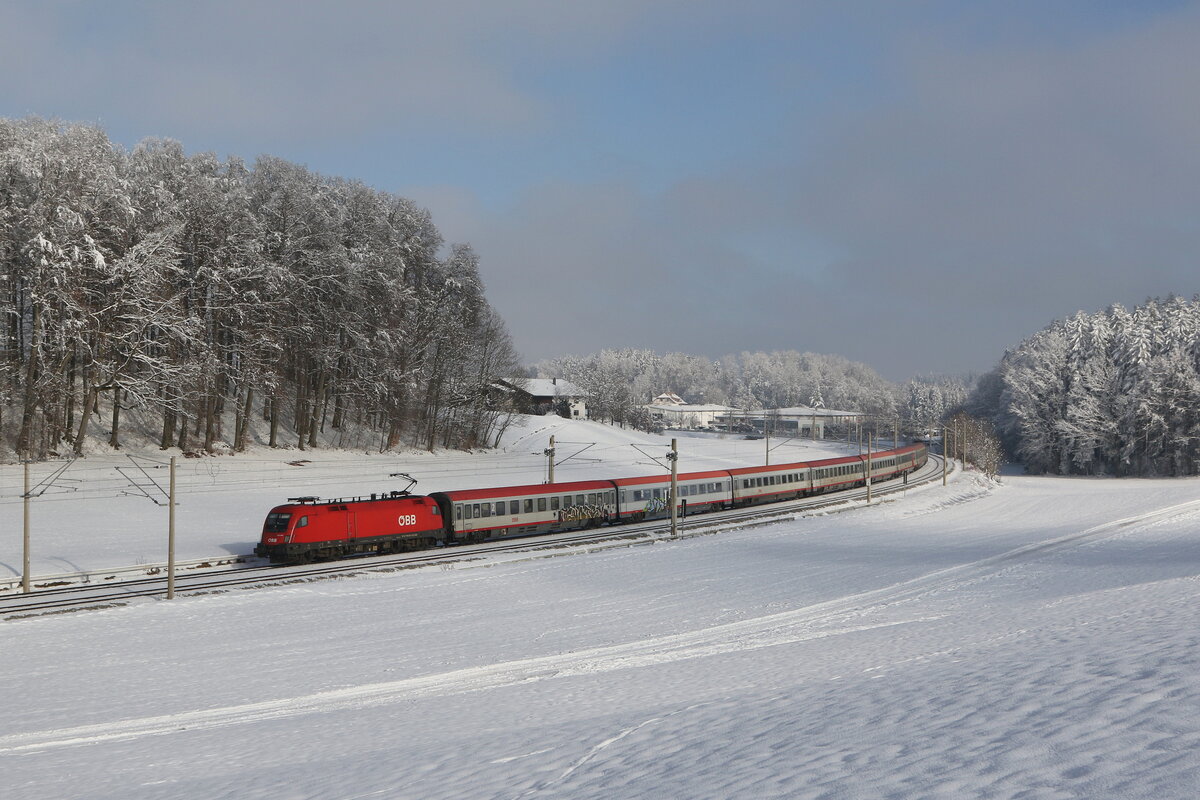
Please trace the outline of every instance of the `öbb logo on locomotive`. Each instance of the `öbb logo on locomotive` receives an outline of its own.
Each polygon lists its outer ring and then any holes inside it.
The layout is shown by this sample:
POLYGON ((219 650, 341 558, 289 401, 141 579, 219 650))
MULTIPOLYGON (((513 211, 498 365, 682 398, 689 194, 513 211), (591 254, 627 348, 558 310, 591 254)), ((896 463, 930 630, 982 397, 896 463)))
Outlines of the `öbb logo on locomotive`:
MULTIPOLYGON (((368 553, 392 553, 638 521, 670 516, 670 474, 450 491, 419 495, 404 490, 347 499, 290 498, 288 503, 270 509, 255 553, 274 562, 297 563, 368 553)), ((678 474, 676 506, 681 516, 793 499, 866 485, 868 456, 859 455, 794 463, 678 474)), ((868 461, 871 481, 881 481, 908 474, 926 464, 928 453, 924 443, 873 453, 868 461)))

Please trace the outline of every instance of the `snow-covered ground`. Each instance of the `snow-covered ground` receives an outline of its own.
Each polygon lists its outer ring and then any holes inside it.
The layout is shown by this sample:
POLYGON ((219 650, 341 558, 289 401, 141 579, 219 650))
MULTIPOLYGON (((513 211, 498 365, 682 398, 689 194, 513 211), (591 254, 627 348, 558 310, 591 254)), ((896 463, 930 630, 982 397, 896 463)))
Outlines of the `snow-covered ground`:
MULTIPOLYGON (((0 623, 5 680, 0 685, 0 781, 6 796, 69 798, 976 798, 1191 798, 1200 784, 1200 482, 1007 478, 1001 487, 960 472, 952 480, 870 508, 652 544, 523 560, 498 560, 193 598, 0 623)), ((239 505, 254 529, 261 507, 299 484, 282 468, 237 492, 221 481, 184 497, 185 505, 217 498, 202 515, 225 521, 239 505)), ((493 477, 487 460, 469 456, 424 457, 437 482, 493 477)), ((705 458, 757 460, 764 442, 686 442, 680 450, 714 448, 705 458)), ((501 458, 526 459, 535 479, 542 433, 529 429, 501 458)), ((256 537, 231 530, 208 542, 238 547, 256 537)), ((629 449, 627 433, 608 430, 614 454, 629 449)), ((96 497, 97 506, 124 515, 127 501, 96 497)), ((5 506, 5 553, 11 553, 12 513, 5 506)), ((338 476, 313 469, 327 495, 338 476)), ((362 459, 344 456, 346 466, 367 471, 362 459)))

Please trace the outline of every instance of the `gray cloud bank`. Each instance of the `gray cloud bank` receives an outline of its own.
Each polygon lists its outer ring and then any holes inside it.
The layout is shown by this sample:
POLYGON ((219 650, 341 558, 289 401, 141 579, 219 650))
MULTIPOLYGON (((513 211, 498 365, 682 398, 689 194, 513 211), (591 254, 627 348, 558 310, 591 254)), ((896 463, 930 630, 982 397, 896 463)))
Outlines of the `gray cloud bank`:
MULTIPOLYGON (((716 355, 744 350, 794 349, 833 352, 870 363, 889 376, 988 369, 1005 350, 1056 317, 1173 292, 1188 295, 1199 290, 1200 210, 1200 15, 1191 4, 1083 27, 1088 4, 914 4, 860 3, 833 14, 825 4, 751 2, 736 10, 725 3, 480 3, 316 5, 307 10, 279 3, 136 4, 0 3, 0 83, 5 115, 51 114, 180 138, 191 148, 217 138, 239 154, 306 152, 311 168, 333 174, 359 140, 429 143, 440 136, 479 151, 472 178, 409 177, 385 148, 355 176, 430 206, 441 231, 476 247, 491 297, 528 360, 626 345, 716 355), (573 153, 574 112, 533 78, 534 66, 602 69, 633 42, 660 41, 663 49, 753 37, 772 27, 775 37, 795 31, 797 47, 745 87, 780 106, 769 125, 747 118, 743 145, 716 158, 685 164, 660 183, 645 178, 655 155, 595 143, 573 153), (829 31, 865 49, 835 57, 807 55, 814 38, 829 31), (554 141, 558 167, 516 163, 518 150, 554 141), (590 168, 573 173, 572 158, 590 168)), ((651 131, 635 119, 613 129, 628 143, 651 131)))
POLYGON ((480 228, 480 249, 534 278, 529 284, 496 288, 501 308, 528 310, 534 319, 513 321, 519 346, 533 356, 636 344, 714 355, 744 349, 796 348, 841 354, 871 363, 895 379, 918 372, 986 370, 1009 348, 1056 317, 1170 293, 1190 295, 1199 290, 1200 202, 1200 17, 1189 9, 1135 28, 1103 32, 1068 43, 1026 37, 985 42, 956 40, 954 28, 911 32, 897 44, 889 97, 821 120, 815 136, 799 131, 812 121, 797 118, 795 139, 811 145, 739 163, 648 197, 622 185, 536 186, 494 229, 480 228), (571 265, 586 266, 590 279, 578 287, 564 277, 571 265))

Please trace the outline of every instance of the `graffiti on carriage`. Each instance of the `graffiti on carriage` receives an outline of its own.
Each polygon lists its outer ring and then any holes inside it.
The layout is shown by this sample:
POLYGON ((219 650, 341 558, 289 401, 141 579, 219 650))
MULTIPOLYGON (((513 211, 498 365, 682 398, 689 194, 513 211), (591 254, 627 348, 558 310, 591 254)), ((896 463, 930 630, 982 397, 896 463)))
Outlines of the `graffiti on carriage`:
POLYGON ((665 511, 669 508, 667 498, 654 498, 648 501, 643 511, 648 514, 665 511))
POLYGON ((593 505, 577 505, 560 511, 560 520, 565 521, 577 521, 591 519, 601 519, 607 516, 607 511, 604 506, 592 504, 593 505))

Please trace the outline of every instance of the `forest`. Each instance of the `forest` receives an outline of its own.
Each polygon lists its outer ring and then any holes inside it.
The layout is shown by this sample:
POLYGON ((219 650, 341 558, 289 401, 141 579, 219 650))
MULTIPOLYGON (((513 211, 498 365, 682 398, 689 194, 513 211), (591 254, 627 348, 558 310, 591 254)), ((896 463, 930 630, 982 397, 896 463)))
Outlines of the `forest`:
POLYGON ((888 381, 869 366, 838 356, 793 351, 749 352, 712 359, 679 353, 658 354, 647 349, 604 350, 590 356, 568 356, 539 363, 535 370, 544 377, 564 377, 587 391, 590 416, 635 426, 647 422, 649 414, 641 407, 662 391, 673 391, 691 403, 724 405, 751 410, 805 406, 858 411, 891 424, 897 418, 912 435, 935 428, 944 417, 963 406, 969 391, 966 380, 942 377, 916 378, 901 386, 888 381))
POLYGON ((1200 474, 1200 298, 1170 297, 1164 300, 1151 299, 1130 311, 1117 304, 1094 315, 1081 312, 1065 320, 1052 323, 1006 354, 996 369, 981 379, 969 406, 973 413, 991 417, 1007 447, 1030 471, 1069 474, 1133 476, 1182 476, 1200 474))
POLYGON ((91 426, 102 426, 112 447, 121 446, 123 412, 150 416, 159 446, 189 450, 244 449, 253 428, 272 446, 311 447, 321 441, 348 446, 486 446, 498 415, 488 397, 495 378, 516 375, 520 366, 503 321, 487 302, 470 245, 445 245, 428 212, 406 199, 348 180, 320 175, 277 157, 261 156, 252 164, 207 153, 188 155, 177 141, 150 139, 126 151, 97 127, 32 118, 0 121, 0 438, 5 450, 32 457, 82 450, 91 426))

